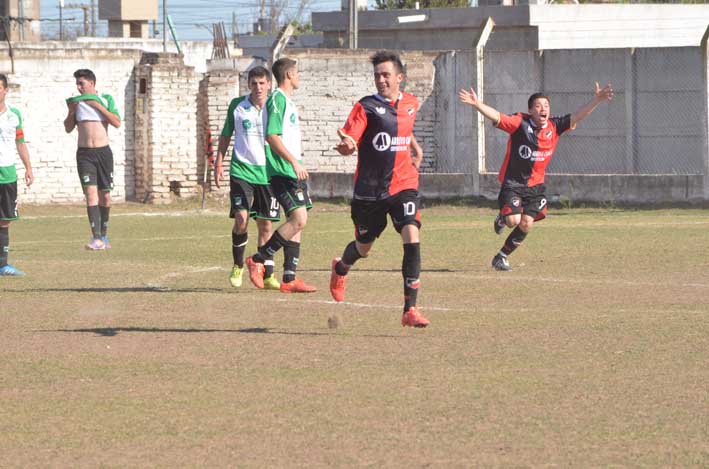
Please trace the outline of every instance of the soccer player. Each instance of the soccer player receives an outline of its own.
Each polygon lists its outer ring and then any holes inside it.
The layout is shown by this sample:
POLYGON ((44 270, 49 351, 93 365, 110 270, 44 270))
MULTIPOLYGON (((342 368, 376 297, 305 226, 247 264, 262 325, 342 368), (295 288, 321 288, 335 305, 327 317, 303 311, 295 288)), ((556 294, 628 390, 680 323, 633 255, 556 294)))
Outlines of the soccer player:
POLYGON ((500 210, 494 221, 494 231, 500 235, 506 226, 513 229, 501 249, 492 260, 492 265, 496 270, 505 271, 512 270, 507 257, 521 245, 532 228, 535 221, 540 221, 546 217, 547 208, 544 181, 546 167, 551 160, 560 135, 571 129, 593 112, 600 103, 612 100, 613 90, 609 83, 602 90, 596 82, 594 98, 575 112, 561 117, 550 117, 550 99, 542 93, 532 94, 528 100, 528 113, 519 113, 512 115, 503 114, 479 100, 474 90, 460 90, 459 97, 461 102, 469 104, 500 129, 510 134, 505 158, 499 173, 501 188, 498 198, 500 210))
POLYGON ((17 152, 25 168, 25 182, 28 187, 32 185, 34 179, 28 150, 24 138, 21 114, 16 108, 8 106, 5 99, 9 90, 7 76, 0 73, 0 276, 22 276, 26 274, 8 263, 9 249, 9 228, 11 221, 18 219, 17 198, 17 178, 15 162, 17 152))
POLYGON ((112 96, 107 94, 99 94, 96 90, 96 78, 94 73, 87 69, 79 69, 74 73, 77 89, 81 95, 67 99, 68 114, 64 121, 64 126, 67 133, 71 133, 76 126, 78 130, 78 146, 76 154, 78 174, 86 200, 88 217, 92 233, 91 241, 84 247, 89 250, 103 250, 111 247, 107 235, 111 199, 110 192, 113 188, 113 156, 109 145, 108 132, 108 125, 118 128, 121 124, 121 119, 112 96))
POLYGON ((371 57, 377 94, 364 97, 354 106, 344 126, 337 131, 342 141, 334 148, 342 155, 351 155, 358 149, 358 157, 354 183, 354 194, 351 203, 351 215, 355 228, 355 239, 347 245, 341 257, 332 260, 331 269, 330 292, 335 301, 344 301, 347 273, 360 258, 367 257, 375 241, 387 226, 387 214, 402 238, 404 251, 402 267, 404 298, 403 316, 401 322, 403 326, 425 327, 430 323, 417 308, 417 295, 420 284, 420 220, 418 191, 419 175, 417 167, 421 160, 421 151, 413 135, 413 126, 419 106, 418 98, 399 90, 404 77, 404 69, 398 54, 381 50, 371 57), (410 147, 414 148, 416 155, 412 157, 410 147))
POLYGON ((264 288, 265 263, 273 260, 274 253, 284 248, 284 268, 280 291, 286 293, 307 293, 316 291, 316 287, 306 284, 302 279, 295 277, 300 255, 301 233, 307 222, 307 212, 312 206, 307 184, 308 172, 302 165, 300 123, 297 109, 291 98, 293 93, 299 86, 299 74, 296 61, 288 58, 282 58, 273 63, 272 70, 278 86, 266 103, 267 115, 266 148, 267 166, 271 187, 287 219, 259 249, 257 253, 246 259, 250 279, 257 288, 264 288))
MULTIPOLYGON (((234 264, 229 279, 232 286, 236 288, 241 287, 244 268, 244 255, 248 239, 248 229, 249 216, 255 219, 258 230, 258 247, 262 246, 272 235, 272 221, 279 221, 279 206, 270 189, 266 168, 265 132, 266 124, 266 115, 265 106, 271 87, 271 74, 265 67, 257 66, 250 70, 247 77, 250 94, 235 98, 230 103, 225 123, 220 137, 214 175, 216 187, 220 187, 223 160, 233 136, 234 144, 230 167, 230 196, 231 204, 230 217, 235 219, 232 231, 232 252, 234 264)), ((280 289, 280 284, 273 274, 274 264, 272 259, 265 261, 265 277, 262 284, 265 289, 280 289)))

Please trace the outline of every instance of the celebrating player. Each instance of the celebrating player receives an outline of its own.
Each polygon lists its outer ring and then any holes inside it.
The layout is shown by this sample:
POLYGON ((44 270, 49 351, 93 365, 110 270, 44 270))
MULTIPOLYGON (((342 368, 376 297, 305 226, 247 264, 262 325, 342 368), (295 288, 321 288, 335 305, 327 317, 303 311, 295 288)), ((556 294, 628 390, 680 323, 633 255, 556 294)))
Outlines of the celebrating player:
POLYGON ((418 188, 419 180, 418 165, 421 161, 422 153, 413 135, 413 127, 419 105, 417 97, 399 90, 404 77, 404 70, 399 56, 393 52, 381 51, 371 57, 377 94, 364 97, 354 106, 344 126, 338 131, 341 141, 335 148, 341 155, 351 155, 358 149, 358 158, 354 184, 354 193, 351 205, 351 217, 355 226, 355 240, 347 245, 341 257, 332 259, 330 289, 332 297, 339 302, 344 300, 347 274, 356 261, 368 255, 375 241, 387 226, 387 214, 402 238, 404 251, 402 269, 404 284, 404 304, 402 320, 402 326, 425 327, 430 323, 417 308, 417 295, 420 283, 420 221, 418 188), (414 148, 416 155, 412 157, 410 147, 414 148))
POLYGON ((89 250, 103 250, 111 247, 107 235, 111 199, 110 192, 113 188, 113 155, 109 145, 108 132, 108 125, 118 128, 122 123, 112 95, 105 94, 99 95, 95 88, 96 78, 94 73, 87 69, 79 69, 74 73, 77 89, 81 95, 67 99, 68 114, 64 121, 64 126, 67 133, 71 133, 74 128, 78 128, 78 146, 76 154, 78 172, 86 200, 88 217, 92 233, 92 239, 85 247, 89 250))
POLYGON ((561 117, 550 117, 550 99, 542 93, 532 94, 528 100, 528 113, 519 113, 512 115, 503 114, 479 100, 474 90, 460 90, 459 97, 461 102, 469 104, 500 129, 510 134, 505 158, 499 173, 499 180, 502 184, 498 199, 500 210, 494 222, 494 229, 497 234, 501 234, 506 226, 513 229, 499 252, 492 260, 492 265, 496 270, 505 271, 512 270, 507 257, 524 241, 535 221, 545 219, 547 210, 544 181, 546 167, 551 160, 560 135, 570 129, 574 129, 576 125, 591 114, 600 103, 612 100, 613 90, 609 83, 602 90, 596 82, 594 98, 575 112, 561 117))
MULTIPOLYGON (((225 123, 220 137, 214 175, 216 186, 220 187, 223 160, 233 135, 234 143, 230 167, 230 196, 231 204, 230 217, 235 219, 232 231, 232 252, 234 264, 229 279, 232 286, 236 288, 241 287, 244 268, 244 254, 248 240, 248 228, 249 215, 256 220, 258 231, 258 246, 261 247, 272 235, 272 221, 279 221, 279 206, 270 189, 266 168, 265 132, 266 122, 266 113, 264 109, 271 87, 271 74, 265 67, 257 66, 250 70, 247 77, 250 94, 235 98, 230 103, 225 123)), ((273 274, 274 262, 266 259, 263 289, 280 289, 280 284, 273 274)))
POLYGON ((273 260, 274 253, 284 247, 284 268, 280 291, 286 293, 304 293, 313 292, 317 289, 295 276, 300 254, 301 233, 307 222, 307 211, 312 207, 307 184, 308 173, 301 163, 301 134, 297 108, 291 99, 292 94, 299 86, 299 74, 296 61, 283 57, 273 64, 272 71, 278 86, 266 103, 267 115, 266 147, 267 167, 272 189, 288 220, 280 226, 256 254, 246 259, 250 279, 257 288, 264 288, 265 263, 273 260))
POLYGON ((34 179, 28 150, 24 138, 21 114, 16 108, 7 105, 5 99, 9 89, 6 75, 0 73, 0 276, 22 276, 26 274, 8 263, 9 249, 9 228, 11 221, 18 219, 17 198, 17 178, 15 162, 15 154, 18 154, 25 168, 25 182, 28 187, 32 184, 34 179))

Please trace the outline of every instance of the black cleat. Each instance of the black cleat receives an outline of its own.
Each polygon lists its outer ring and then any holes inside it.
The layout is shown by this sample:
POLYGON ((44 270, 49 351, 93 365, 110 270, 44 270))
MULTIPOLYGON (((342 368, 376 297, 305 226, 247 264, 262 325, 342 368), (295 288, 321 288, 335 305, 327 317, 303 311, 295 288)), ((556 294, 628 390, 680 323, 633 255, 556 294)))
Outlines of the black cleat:
POLYGON ((500 235, 503 231, 506 226, 505 219, 505 217, 498 213, 494 221, 494 230, 497 235, 500 235))
POLYGON ((492 260, 491 265, 495 270, 502 271, 508 271, 513 270, 509 263, 507 257, 497 254, 492 260))

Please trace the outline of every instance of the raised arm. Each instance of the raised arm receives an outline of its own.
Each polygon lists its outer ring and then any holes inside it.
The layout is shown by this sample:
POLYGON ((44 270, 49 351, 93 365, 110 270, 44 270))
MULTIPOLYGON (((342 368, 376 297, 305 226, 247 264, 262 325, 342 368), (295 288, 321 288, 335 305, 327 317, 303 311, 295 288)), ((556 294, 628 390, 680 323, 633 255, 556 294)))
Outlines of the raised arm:
POLYGON ((106 120, 106 122, 116 128, 119 128, 121 124, 121 120, 119 116, 111 112, 99 102, 94 100, 86 101, 88 105, 92 106, 100 112, 106 120))
POLYGON ((602 90, 597 81, 595 84, 595 96, 590 102, 580 108, 574 113, 571 116, 571 128, 575 127, 577 123, 581 122, 593 112, 598 105, 605 101, 611 101, 614 95, 612 87, 610 83, 606 85, 602 90))
POLYGON ((462 88, 459 92, 459 97, 461 102, 468 104, 472 106, 485 117, 492 121, 495 126, 500 122, 500 112, 490 106, 487 105, 478 99, 476 92, 471 87, 470 92, 462 88))

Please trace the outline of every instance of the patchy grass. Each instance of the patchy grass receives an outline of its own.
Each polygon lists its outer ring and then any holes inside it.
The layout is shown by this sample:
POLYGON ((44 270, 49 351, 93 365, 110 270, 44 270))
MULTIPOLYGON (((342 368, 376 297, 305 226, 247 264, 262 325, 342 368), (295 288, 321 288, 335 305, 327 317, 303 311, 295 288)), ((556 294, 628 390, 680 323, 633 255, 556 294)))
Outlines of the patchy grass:
POLYGON ((88 230, 83 207, 24 207, 22 220, 11 225, 12 262, 30 274, 25 278, 0 280, 0 466, 244 466, 614 466, 707 466, 709 457, 709 213, 701 210, 637 210, 603 209, 553 210, 511 258, 514 272, 498 273, 488 263, 505 238, 492 233, 492 209, 442 205, 423 210, 421 306, 432 325, 426 330, 403 329, 398 322, 402 303, 400 240, 391 227, 378 242, 371 257, 358 263, 350 275, 346 304, 333 304, 328 293, 329 262, 353 236, 346 205, 319 203, 303 236, 301 276, 321 289, 316 294, 293 296, 255 290, 248 282, 236 291, 226 281, 231 262, 229 222, 223 207, 213 205, 200 213, 192 203, 170 208, 125 204, 113 209, 110 232, 113 249, 108 252, 83 252, 88 230), (328 318, 336 314, 342 322, 338 329, 328 329, 328 318))

